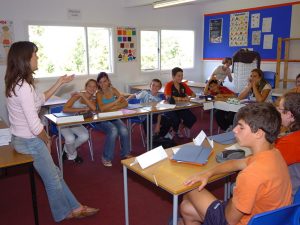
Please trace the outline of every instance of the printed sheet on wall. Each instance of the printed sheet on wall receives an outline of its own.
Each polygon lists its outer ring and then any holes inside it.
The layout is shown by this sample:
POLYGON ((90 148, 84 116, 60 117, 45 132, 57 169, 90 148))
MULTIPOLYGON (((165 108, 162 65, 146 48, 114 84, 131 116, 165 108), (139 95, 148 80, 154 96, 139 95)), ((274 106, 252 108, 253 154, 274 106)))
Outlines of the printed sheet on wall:
POLYGON ((13 28, 13 21, 3 20, 0 19, 0 42, 1 40, 0 47, 0 65, 5 65, 6 63, 6 58, 11 45, 12 44, 14 39, 13 28))
POLYGON ((124 27, 118 27, 117 30, 117 43, 118 41, 117 48, 117 55, 118 59, 116 59, 120 62, 127 62, 136 61, 136 46, 137 42, 136 37, 136 28, 124 27))

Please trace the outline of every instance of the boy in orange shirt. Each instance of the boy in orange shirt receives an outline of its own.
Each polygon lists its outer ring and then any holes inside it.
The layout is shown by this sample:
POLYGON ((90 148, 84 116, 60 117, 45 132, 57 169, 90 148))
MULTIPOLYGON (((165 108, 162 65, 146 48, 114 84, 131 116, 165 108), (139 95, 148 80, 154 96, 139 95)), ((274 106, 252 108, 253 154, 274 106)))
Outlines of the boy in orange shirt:
POLYGON ((183 219, 179 221, 179 224, 192 225, 198 224, 211 225, 222 225, 233 224, 246 225, 253 215, 291 204, 291 184, 286 163, 277 149, 273 148, 272 144, 276 139, 280 129, 281 122, 281 118, 275 107, 269 103, 252 103, 240 109, 236 116, 238 122, 234 130, 237 141, 240 145, 251 149, 252 155, 246 158, 238 160, 231 160, 219 165, 186 181, 185 185, 192 185, 197 182, 201 182, 200 187, 184 195, 180 208, 183 219), (225 202, 219 200, 203 187, 208 183, 209 178, 217 174, 223 173, 227 173, 240 170, 236 180, 236 185, 233 191, 233 197, 229 200, 225 202))

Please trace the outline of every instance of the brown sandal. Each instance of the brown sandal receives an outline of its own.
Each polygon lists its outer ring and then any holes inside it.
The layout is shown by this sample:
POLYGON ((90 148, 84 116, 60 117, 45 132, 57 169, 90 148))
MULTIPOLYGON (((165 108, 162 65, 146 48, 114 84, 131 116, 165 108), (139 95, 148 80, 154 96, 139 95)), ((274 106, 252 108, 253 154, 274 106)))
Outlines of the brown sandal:
POLYGON ((78 219, 94 215, 95 214, 100 210, 96 208, 92 208, 87 206, 83 206, 83 207, 80 211, 76 212, 73 212, 66 218, 70 219, 74 219, 72 218, 78 219))

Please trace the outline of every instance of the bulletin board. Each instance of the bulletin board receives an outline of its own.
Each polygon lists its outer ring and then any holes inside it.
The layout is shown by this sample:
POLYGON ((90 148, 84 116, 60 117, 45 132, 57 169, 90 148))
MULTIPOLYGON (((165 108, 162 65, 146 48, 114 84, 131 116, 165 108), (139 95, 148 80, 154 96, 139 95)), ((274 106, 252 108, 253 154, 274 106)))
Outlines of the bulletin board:
POLYGON ((300 2, 296 2, 292 3, 288 3, 257 8, 245 9, 237 11, 223 12, 211 14, 204 14, 204 20, 203 59, 220 59, 226 57, 230 57, 237 51, 242 48, 247 48, 260 53, 262 60, 269 60, 271 61, 276 60, 277 54, 277 47, 278 37, 287 38, 285 37, 290 37, 291 24, 292 10, 293 4, 300 4, 300 2), (222 27, 218 29, 222 30, 222 35, 220 38, 221 42, 211 41, 211 28, 214 21, 222 21, 222 27))
POLYGON ((136 35, 136 28, 128 27, 119 27, 116 29, 117 43, 117 57, 119 62, 127 62, 136 61, 136 42, 137 44, 136 35))

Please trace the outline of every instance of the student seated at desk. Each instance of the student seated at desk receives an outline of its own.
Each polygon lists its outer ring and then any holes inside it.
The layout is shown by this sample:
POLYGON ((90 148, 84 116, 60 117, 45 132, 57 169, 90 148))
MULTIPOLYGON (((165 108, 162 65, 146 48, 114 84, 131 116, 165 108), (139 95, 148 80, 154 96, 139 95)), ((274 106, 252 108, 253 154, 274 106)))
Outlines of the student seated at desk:
POLYGON ((235 97, 235 93, 226 87, 225 86, 221 86, 216 79, 212 78, 211 78, 206 85, 205 89, 204 90, 204 94, 207 95, 211 95, 215 96, 215 99, 218 100, 225 100, 229 97, 235 97))
MULTIPOLYGON (((161 81, 158 79, 153 79, 150 84, 150 90, 144 90, 129 96, 126 100, 129 100, 135 97, 135 98, 140 99, 140 102, 143 103, 159 102, 163 100, 161 96, 159 94, 159 90, 161 89, 162 85, 161 81)), ((155 124, 154 129, 154 134, 158 137, 165 137, 168 133, 170 130, 172 124, 169 118, 167 117, 163 114, 154 114, 153 117, 153 124, 155 124)), ((147 123, 146 118, 144 118, 143 122, 143 126, 146 133, 147 131, 147 123)), ((169 134, 168 137, 170 137, 169 134)))
POLYGON ((240 109, 237 114, 237 126, 233 129, 238 143, 242 146, 247 147, 251 149, 252 155, 246 158, 237 160, 231 160, 220 164, 185 181, 185 185, 193 185, 198 182, 201 183, 199 187, 183 196, 183 200, 180 207, 180 211, 183 218, 178 224, 193 225, 197 224, 212 225, 222 225, 233 224, 246 225, 252 216, 256 214, 276 209, 291 204, 291 198, 292 188, 287 166, 279 151, 273 147, 273 143, 276 139, 280 130, 281 120, 280 115, 271 103, 252 103, 240 109), (215 175, 225 173, 230 173, 235 171, 240 171, 236 179, 236 185, 233 191, 233 197, 227 201, 218 200, 214 195, 204 188, 210 178, 215 175))
MULTIPOLYGON (((215 100, 219 100, 223 101, 227 99, 229 97, 235 97, 235 93, 226 87, 219 84, 218 81, 213 78, 211 78, 207 84, 204 90, 205 95, 209 94, 215 96, 215 100)), ((215 110, 215 117, 218 125, 221 129, 225 131, 232 123, 235 113, 235 112, 226 111, 220 110, 215 110)))
MULTIPOLYGON (((238 97, 239 100, 247 99, 247 98, 252 101, 259 102, 272 102, 271 90, 272 88, 270 84, 263 78, 263 72, 259 69, 253 69, 248 80, 248 84, 246 86, 241 92, 238 97)), ((219 111, 216 115, 216 120, 220 128, 225 131, 228 130, 233 123, 235 113, 231 112, 219 111)))
POLYGON ((240 100, 248 98, 251 100, 258 102, 272 102, 272 98, 271 93, 272 88, 271 86, 264 78, 263 72, 259 69, 253 69, 248 80, 248 84, 246 86, 241 92, 238 97, 240 100))
MULTIPOLYGON (((71 98, 67 101, 63 108, 63 112, 70 113, 83 113, 96 110, 96 103, 93 97, 97 90, 97 81, 93 79, 89 79, 86 83, 84 92, 79 92, 73 93, 71 98)), ((83 159, 79 156, 77 152, 77 148, 87 141, 89 138, 89 134, 87 129, 82 125, 74 125, 69 127, 64 127, 61 129, 61 133, 65 140, 64 151, 68 160, 73 160, 77 163, 82 163, 83 159)))
POLYGON ((275 145, 276 148, 279 149, 282 155, 289 167, 289 171, 292 183, 293 189, 293 195, 299 189, 300 185, 300 93, 287 93, 282 96, 279 102, 277 109, 281 115, 282 121, 282 126, 287 128, 285 133, 284 133, 276 140, 275 145))
MULTIPOLYGON (((22 154, 27 154, 32 156, 34 161, 33 166, 41 177, 43 181, 47 194, 53 218, 57 222, 67 219, 80 218, 96 214, 99 210, 94 208, 88 207, 81 204, 75 197, 65 182, 59 169, 55 165, 51 156, 51 139, 47 134, 41 121, 38 115, 39 110, 46 100, 48 100, 61 86, 72 81, 75 77, 65 75, 60 77, 48 90, 43 93, 37 93, 35 88, 33 75, 38 66, 37 46, 33 43, 28 41, 20 41, 12 44, 7 57, 7 67, 5 77, 5 91, 10 124, 10 128, 12 135, 12 144, 16 151, 22 154)), ((19 203, 14 203, 17 208, 19 203)))
POLYGON ((300 74, 298 74, 296 78, 295 83, 296 86, 288 91, 289 92, 291 92, 300 93, 300 74))
POLYGON ((234 78, 232 78, 230 66, 232 65, 232 59, 229 57, 225 57, 222 61, 222 65, 218 66, 213 72, 210 78, 211 81, 211 79, 215 79, 220 83, 218 84, 223 85, 223 84, 225 80, 227 76, 229 80, 231 83, 233 79, 234 78))
MULTIPOLYGON (((172 81, 168 82, 165 86, 164 95, 165 93, 166 98, 169 103, 174 104, 178 102, 190 101, 190 97, 196 97, 195 93, 190 89, 186 83, 182 82, 183 76, 183 71, 180 67, 176 67, 172 69, 172 81)), ((179 126, 182 122, 184 126, 190 129, 194 124, 196 122, 196 118, 194 114, 188 109, 183 109, 185 110, 178 110, 166 113, 166 115, 170 118, 173 123, 173 129, 180 138, 181 134, 179 132, 179 126)))
MULTIPOLYGON (((121 142, 121 151, 120 149, 121 158, 127 158, 131 157, 130 153, 129 132, 126 126, 121 119, 115 119, 113 120, 100 122, 95 125, 96 129, 103 131, 106 135, 106 137, 104 145, 104 149, 102 157, 102 162, 105 167, 111 167, 114 156, 115 144, 117 136, 120 136, 121 142)), ((127 107, 128 104, 126 100, 120 93, 117 89, 113 87, 107 73, 103 72, 98 74, 97 81, 99 90, 96 95, 97 102, 100 112, 106 112, 118 110, 127 107)))

